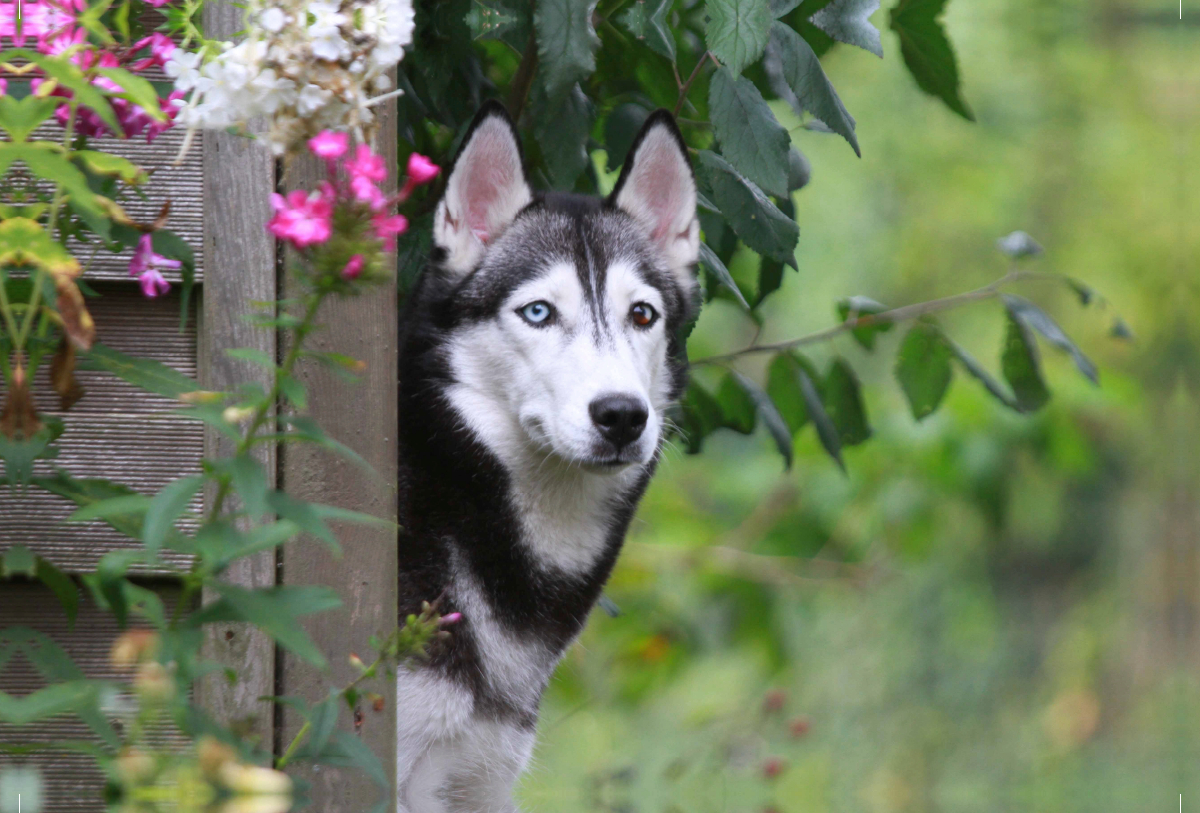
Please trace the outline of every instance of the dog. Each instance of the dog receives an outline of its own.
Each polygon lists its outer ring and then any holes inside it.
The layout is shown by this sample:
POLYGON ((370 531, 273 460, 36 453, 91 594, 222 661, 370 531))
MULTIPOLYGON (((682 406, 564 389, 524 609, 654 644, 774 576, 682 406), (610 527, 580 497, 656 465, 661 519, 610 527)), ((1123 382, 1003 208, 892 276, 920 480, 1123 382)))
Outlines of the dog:
POLYGON ((696 187, 685 145, 672 116, 663 109, 649 116, 633 144, 612 193, 606 198, 531 190, 517 132, 503 106, 493 102, 482 107, 462 140, 435 213, 430 261, 410 294, 400 343, 399 424, 401 485, 400 618, 440 595, 439 612, 462 614, 447 640, 435 642, 425 660, 397 675, 398 808, 409 813, 496 813, 516 810, 510 796, 533 751, 540 698, 557 664, 581 629, 616 561, 631 518, 656 466, 669 424, 666 414, 685 386, 686 360, 681 331, 699 306, 695 270, 699 249, 696 187))

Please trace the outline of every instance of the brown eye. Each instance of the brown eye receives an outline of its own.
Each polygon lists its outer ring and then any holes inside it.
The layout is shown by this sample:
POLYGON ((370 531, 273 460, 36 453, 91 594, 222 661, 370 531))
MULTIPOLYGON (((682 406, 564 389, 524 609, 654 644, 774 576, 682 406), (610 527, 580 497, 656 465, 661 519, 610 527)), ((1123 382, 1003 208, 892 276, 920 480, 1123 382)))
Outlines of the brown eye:
POLYGON ((630 317, 634 324, 641 328, 648 328, 657 320, 658 315, 654 308, 649 304, 644 302, 640 302, 633 305, 630 312, 630 317))

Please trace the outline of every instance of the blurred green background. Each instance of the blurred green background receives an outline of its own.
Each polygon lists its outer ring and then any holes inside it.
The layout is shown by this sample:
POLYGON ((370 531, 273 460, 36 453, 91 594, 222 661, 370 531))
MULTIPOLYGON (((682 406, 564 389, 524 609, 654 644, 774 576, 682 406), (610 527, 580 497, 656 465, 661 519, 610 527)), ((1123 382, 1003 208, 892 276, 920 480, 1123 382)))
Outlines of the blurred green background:
MULTIPOLYGON (((790 474, 762 431, 750 439, 721 430, 696 458, 672 448, 640 510, 608 595, 622 610, 616 619, 597 611, 548 690, 536 759, 519 797, 533 811, 1162 811, 1200 809, 1200 465, 1197 264, 1200 248, 1200 9, 1134 0, 953 0, 945 18, 977 124, 969 124, 917 90, 898 59, 895 37, 885 31, 883 63, 859 49, 838 48, 822 61, 860 127, 861 161, 838 137, 797 129, 793 136, 814 167, 812 184, 796 195, 800 269, 767 306, 770 342, 832 325, 836 298, 863 294, 895 306, 985 285, 1007 270, 995 238, 1023 228, 1047 248, 1039 267, 1078 277, 1110 300, 1083 309, 1067 290, 1032 281, 1014 290, 1047 308, 1101 367, 1101 388, 1092 387, 1056 351, 1044 351, 1054 400, 1035 417, 1014 416, 960 374, 943 409, 917 425, 888 369, 901 331, 888 333, 873 357, 844 336, 809 355, 845 354, 860 372, 876 437, 847 452, 845 477, 803 428, 790 474), (1133 327, 1132 343, 1107 336, 1117 312, 1133 327)), ((982 303, 945 316, 948 333, 996 370, 1003 321, 999 303, 982 303)), ((735 307, 718 300, 706 309, 693 340, 693 355, 740 347, 751 331, 735 307)), ((761 381, 763 358, 743 368, 761 381)), ((798 121, 779 107, 785 127, 798 121)))

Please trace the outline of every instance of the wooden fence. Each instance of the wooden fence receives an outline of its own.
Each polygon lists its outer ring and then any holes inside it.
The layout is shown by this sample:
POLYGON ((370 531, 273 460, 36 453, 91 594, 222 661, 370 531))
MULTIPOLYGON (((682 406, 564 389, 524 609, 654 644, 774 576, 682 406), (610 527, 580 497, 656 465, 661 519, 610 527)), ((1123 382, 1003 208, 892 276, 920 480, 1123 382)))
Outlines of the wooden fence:
MULTIPOLYGON (((262 368, 226 356, 228 348, 255 347, 279 358, 281 337, 244 321, 254 303, 290 295, 282 250, 263 228, 270 215, 269 194, 279 188, 314 187, 324 172, 315 162, 282 167, 259 142, 223 133, 206 133, 180 168, 169 166, 184 133, 173 129, 149 145, 139 141, 120 142, 115 149, 142 165, 157 167, 140 219, 151 220, 164 200, 171 199, 171 226, 196 250, 198 289, 195 316, 181 333, 177 295, 146 301, 127 272, 128 257, 99 257, 88 277, 102 296, 90 302, 101 342, 121 351, 160 360, 198 378, 204 389, 220 389, 265 377, 262 368)), ((306 618, 305 628, 330 659, 332 674, 320 673, 282 652, 262 635, 238 625, 217 626, 207 642, 209 656, 235 669, 240 680, 230 687, 222 676, 199 686, 200 701, 223 721, 238 721, 276 752, 300 727, 291 711, 258 698, 293 694, 314 700, 356 676, 347 659, 352 651, 367 656, 370 636, 387 632, 397 623, 395 532, 344 523, 334 527, 344 553, 336 560, 321 546, 306 538, 239 563, 228 578, 246 586, 320 584, 336 589, 344 601, 340 610, 306 618)), ((359 384, 349 384, 319 365, 303 366, 296 373, 309 390, 310 414, 330 433, 372 464, 375 474, 313 446, 265 449, 263 458, 276 485, 304 498, 394 519, 396 511, 396 294, 386 285, 358 298, 327 303, 320 317, 325 328, 310 339, 320 349, 348 354, 367 364, 359 384)), ((220 452, 224 439, 194 423, 161 417, 173 404, 97 373, 79 374, 88 395, 67 414, 58 465, 80 477, 107 477, 151 494, 178 477, 197 472, 203 455, 220 452)), ((73 507, 65 501, 35 491, 20 497, 0 489, 0 551, 22 543, 70 573, 87 573, 105 552, 131 544, 101 523, 63 524, 73 507)), ((89 676, 118 679, 108 662, 109 648, 118 631, 111 617, 84 601, 72 627, 51 594, 38 586, 5 584, 0 589, 0 627, 27 625, 51 635, 89 676)), ((46 778, 46 812, 102 810, 102 777, 80 756, 56 754, 30 757, 46 778)), ((314 811, 359 811, 373 806, 379 790, 361 775, 326 769, 305 776, 313 785, 314 811)), ((395 760, 394 686, 380 686, 386 709, 346 721, 392 771, 395 760)), ((210 2, 204 11, 210 36, 231 36, 242 27, 241 11, 229 4, 210 2)), ((34 731, 21 730, 22 740, 86 739, 86 728, 68 718, 56 719, 34 731)), ((43 684, 34 670, 14 663, 0 674, 0 690, 23 694, 43 684)), ((375 146, 396 165, 394 106, 381 106, 384 124, 375 146)), ((177 588, 165 572, 142 571, 138 579, 170 600, 177 588)), ((38 403, 54 403, 46 380, 39 381, 38 403)))

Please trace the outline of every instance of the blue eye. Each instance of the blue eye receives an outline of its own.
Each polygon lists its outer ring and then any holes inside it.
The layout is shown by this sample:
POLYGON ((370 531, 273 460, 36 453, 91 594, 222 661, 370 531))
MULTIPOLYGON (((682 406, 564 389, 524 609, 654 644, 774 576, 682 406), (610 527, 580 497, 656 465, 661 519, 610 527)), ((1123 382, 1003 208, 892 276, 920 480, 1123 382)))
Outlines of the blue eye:
POLYGON ((517 311, 529 324, 538 326, 547 324, 553 316, 554 310, 552 306, 547 302, 540 300, 526 305, 517 311))

